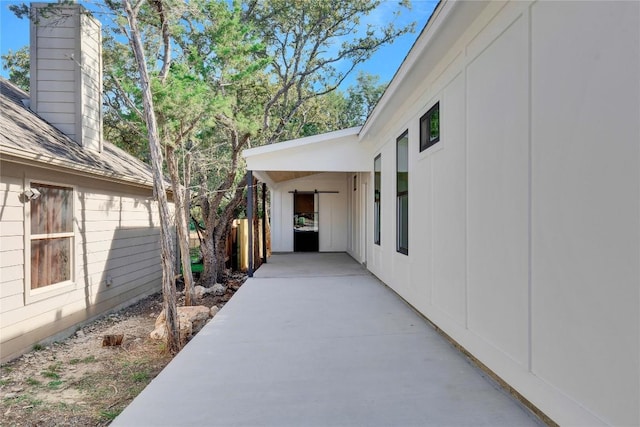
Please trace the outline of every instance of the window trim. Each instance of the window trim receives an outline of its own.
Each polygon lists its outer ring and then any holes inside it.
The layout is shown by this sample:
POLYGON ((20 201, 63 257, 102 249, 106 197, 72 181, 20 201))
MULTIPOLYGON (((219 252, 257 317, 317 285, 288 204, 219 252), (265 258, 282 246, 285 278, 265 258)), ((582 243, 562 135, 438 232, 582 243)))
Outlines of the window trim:
POLYGON ((432 141, 429 138, 429 132, 424 133, 423 128, 423 123, 425 122, 430 123, 432 115, 437 111, 440 116, 440 110, 439 105, 440 101, 438 100, 433 104, 425 114, 420 117, 419 122, 419 151, 422 152, 437 144, 441 139, 441 130, 440 121, 438 121, 438 135, 436 139, 432 141))
POLYGON ((77 190, 76 186, 65 183, 56 182, 46 179, 32 179, 25 179, 25 188, 30 188, 39 185, 46 185, 67 188, 71 190, 72 231, 52 234, 31 234, 31 204, 29 200, 24 203, 24 299, 25 305, 33 303, 72 291, 77 288, 76 277, 76 250, 75 246, 77 238, 76 211, 76 205, 77 190), (40 239, 49 237, 66 237, 70 238, 70 279, 53 284, 34 289, 31 288, 31 244, 32 240, 40 239))
POLYGON ((380 153, 375 156, 374 160, 373 177, 373 187, 374 195, 373 199, 374 203, 374 213, 373 223, 374 227, 373 234, 373 240, 375 245, 381 246, 381 232, 382 224, 381 220, 382 206, 382 201, 381 197, 382 191, 382 154, 380 153), (376 173, 380 173, 380 180, 379 184, 380 188, 376 188, 376 173), (379 163, 380 170, 376 172, 376 163, 379 159, 380 165, 379 163), (376 191, 379 191, 378 201, 376 204, 376 191))
POLYGON ((406 242, 401 242, 401 223, 400 219, 401 205, 401 198, 407 197, 407 210, 406 220, 408 231, 408 225, 409 217, 408 213, 409 197, 409 141, 408 128, 396 140, 396 251, 405 255, 408 255, 408 243, 409 233, 407 230, 406 242), (406 138, 407 141, 406 146, 407 187, 406 191, 398 192, 398 187, 399 163, 400 157, 398 154, 399 146, 399 142, 406 138))

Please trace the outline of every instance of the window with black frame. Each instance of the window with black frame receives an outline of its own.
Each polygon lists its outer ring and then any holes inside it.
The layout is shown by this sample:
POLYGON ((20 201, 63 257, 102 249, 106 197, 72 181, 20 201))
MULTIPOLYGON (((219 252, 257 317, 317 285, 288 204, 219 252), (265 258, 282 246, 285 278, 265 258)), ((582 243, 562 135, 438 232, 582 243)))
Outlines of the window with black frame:
POLYGON ((429 109, 427 113, 420 118, 420 151, 423 151, 440 141, 440 132, 439 109, 439 101, 429 109))
POLYGON ((378 154, 374 160, 374 243, 380 246, 381 242, 381 154, 378 154))
POLYGON ((408 209, 409 205, 408 186, 408 131, 406 131, 396 140, 396 156, 397 172, 396 176, 397 192, 397 251, 406 255, 408 254, 408 209))

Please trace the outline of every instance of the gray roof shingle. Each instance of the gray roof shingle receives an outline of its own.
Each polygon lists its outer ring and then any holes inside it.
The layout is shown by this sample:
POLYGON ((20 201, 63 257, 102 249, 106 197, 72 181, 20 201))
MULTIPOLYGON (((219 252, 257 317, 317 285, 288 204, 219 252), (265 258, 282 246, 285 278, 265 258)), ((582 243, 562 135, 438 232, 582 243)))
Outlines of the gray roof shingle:
POLYGON ((77 143, 25 106, 21 100, 30 98, 28 94, 7 80, 0 77, 0 156, 5 158, 9 156, 44 164, 54 165, 78 172, 88 173, 100 178, 104 178, 151 186, 153 181, 151 168, 143 162, 104 140, 102 154, 85 150, 77 143))

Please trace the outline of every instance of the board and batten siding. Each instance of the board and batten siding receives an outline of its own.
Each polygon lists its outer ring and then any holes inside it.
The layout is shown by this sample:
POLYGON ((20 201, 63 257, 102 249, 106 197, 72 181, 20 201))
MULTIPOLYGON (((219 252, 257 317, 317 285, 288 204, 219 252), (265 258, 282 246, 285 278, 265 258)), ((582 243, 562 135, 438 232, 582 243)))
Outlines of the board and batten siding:
POLYGON ((1 359, 7 360, 30 348, 36 343, 58 335, 72 333, 76 326, 103 313, 126 305, 160 290, 162 276, 159 243, 159 223, 156 203, 152 199, 152 190, 84 178, 53 171, 3 162, 0 189, 0 255, 0 311, 1 359), (72 285, 59 289, 54 286, 49 291, 46 286, 35 293, 29 293, 29 265, 25 259, 25 245, 29 245, 25 221, 26 207, 20 200, 20 194, 31 181, 74 187, 74 224, 72 285))
POLYGON ((365 141, 370 147, 370 161, 382 154, 382 225, 380 246, 373 244, 373 188, 369 188, 368 268, 457 342, 560 425, 640 425, 640 101, 640 3, 633 2, 491 2, 436 61, 403 79, 405 102, 402 107, 380 117, 365 141), (396 252, 395 141, 407 128, 409 132, 409 256, 396 252), (423 152, 419 151, 419 119, 438 100, 440 104, 441 141, 423 152))

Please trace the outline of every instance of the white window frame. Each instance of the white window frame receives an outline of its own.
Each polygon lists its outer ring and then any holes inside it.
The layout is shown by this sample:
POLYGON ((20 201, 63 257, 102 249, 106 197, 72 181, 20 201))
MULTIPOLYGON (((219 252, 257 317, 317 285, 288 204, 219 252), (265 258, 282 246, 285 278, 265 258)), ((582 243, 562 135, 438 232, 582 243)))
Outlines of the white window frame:
POLYGON ((30 201, 25 201, 24 232, 24 252, 25 256, 24 263, 24 285, 25 305, 33 303, 72 291, 76 289, 76 271, 75 248, 77 231, 76 216, 76 205, 77 190, 76 186, 65 183, 51 181, 47 179, 40 179, 33 178, 25 180, 25 189, 39 184, 46 185, 57 186, 71 189, 72 193, 71 201, 72 219, 72 231, 63 233, 31 235, 31 205, 30 201), (69 237, 71 241, 70 246, 70 279, 65 281, 49 285, 35 289, 31 289, 31 241, 37 238, 47 238, 49 237, 69 237))

